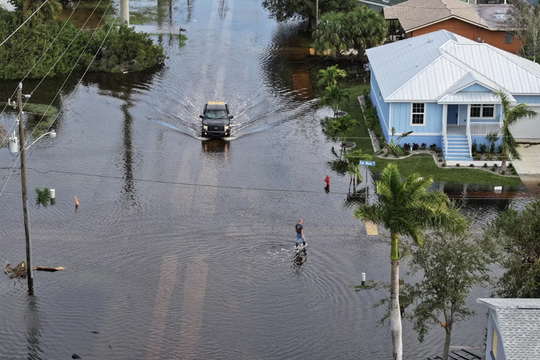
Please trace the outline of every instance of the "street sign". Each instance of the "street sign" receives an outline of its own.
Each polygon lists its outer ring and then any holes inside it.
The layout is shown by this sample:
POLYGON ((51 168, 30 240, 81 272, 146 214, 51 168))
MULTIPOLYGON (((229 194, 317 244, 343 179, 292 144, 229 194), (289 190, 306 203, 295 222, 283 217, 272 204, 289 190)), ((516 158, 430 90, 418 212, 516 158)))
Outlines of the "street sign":
POLYGON ((373 161, 362 161, 361 159, 360 164, 360 165, 375 166, 375 162, 373 161))

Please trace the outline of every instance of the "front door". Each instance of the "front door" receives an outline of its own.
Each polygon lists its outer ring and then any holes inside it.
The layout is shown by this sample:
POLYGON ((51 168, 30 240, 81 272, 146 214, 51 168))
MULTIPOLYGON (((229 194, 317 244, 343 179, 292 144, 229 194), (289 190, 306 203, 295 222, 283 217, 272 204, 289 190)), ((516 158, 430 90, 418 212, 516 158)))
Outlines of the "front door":
POLYGON ((458 105, 448 105, 447 118, 447 124, 450 125, 457 125, 458 123, 458 105))

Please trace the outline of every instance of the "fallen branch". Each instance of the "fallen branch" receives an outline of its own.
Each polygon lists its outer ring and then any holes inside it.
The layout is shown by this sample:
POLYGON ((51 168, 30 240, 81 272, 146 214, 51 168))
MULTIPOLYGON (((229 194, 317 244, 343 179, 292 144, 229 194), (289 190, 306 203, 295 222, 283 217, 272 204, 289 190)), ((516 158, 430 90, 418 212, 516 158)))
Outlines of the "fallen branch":
POLYGON ((65 271, 65 269, 64 267, 60 267, 52 268, 54 267, 36 266, 38 267, 34 267, 33 270, 42 271, 54 272, 59 271, 65 271))

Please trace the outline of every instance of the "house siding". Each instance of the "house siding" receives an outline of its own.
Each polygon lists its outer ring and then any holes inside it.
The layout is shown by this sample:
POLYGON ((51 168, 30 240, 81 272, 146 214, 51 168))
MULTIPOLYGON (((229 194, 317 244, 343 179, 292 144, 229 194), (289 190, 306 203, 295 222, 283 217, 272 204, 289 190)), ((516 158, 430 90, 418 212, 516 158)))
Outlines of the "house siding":
POLYGON ((538 96, 515 95, 513 95, 517 102, 518 103, 525 103, 529 105, 531 105, 540 106, 540 95, 538 96))
POLYGON ((380 95, 380 90, 375 76, 372 70, 371 75, 371 90, 370 92, 372 101, 377 110, 377 115, 378 115, 383 133, 387 141, 389 140, 389 133, 391 133, 391 129, 389 128, 390 114, 390 108, 389 104, 384 102, 384 99, 380 95))
POLYGON ((469 92, 477 92, 481 91, 486 92, 491 92, 491 90, 483 86, 478 84, 474 84, 465 88, 462 90, 460 91, 469 92))
POLYGON ((411 38, 444 29, 467 38, 474 41, 482 41, 498 48, 515 54, 519 54, 521 43, 515 35, 511 44, 505 44, 506 31, 491 31, 463 21, 453 18, 421 28, 410 33, 411 38))
POLYGON ((486 342, 486 360, 490 359, 499 360, 507 360, 505 355, 501 337, 493 318, 495 315, 494 311, 490 309, 489 311, 488 324, 488 330, 486 342), (493 342, 493 335, 494 331, 496 334, 498 339, 497 344, 496 358, 492 356, 493 342))

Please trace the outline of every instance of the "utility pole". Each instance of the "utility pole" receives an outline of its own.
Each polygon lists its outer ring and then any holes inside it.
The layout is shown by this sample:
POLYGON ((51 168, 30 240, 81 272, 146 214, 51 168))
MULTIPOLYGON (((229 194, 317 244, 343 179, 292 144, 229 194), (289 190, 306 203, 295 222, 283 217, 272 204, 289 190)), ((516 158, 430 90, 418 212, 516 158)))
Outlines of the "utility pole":
POLYGON ((22 105, 22 83, 19 83, 17 97, 19 120, 20 155, 21 182, 23 206, 24 225, 26 241, 26 262, 28 286, 28 294, 33 296, 33 276, 31 262, 31 253, 30 230, 29 218, 28 214, 27 203, 28 198, 27 193, 26 170, 26 164, 24 139, 24 127, 22 105))
POLYGON ((315 28, 317 28, 318 24, 318 6, 319 0, 316 0, 316 5, 315 20, 315 28))
POLYGON ((122 26, 124 24, 128 26, 129 26, 129 0, 121 0, 120 9, 120 14, 121 22, 122 26))

